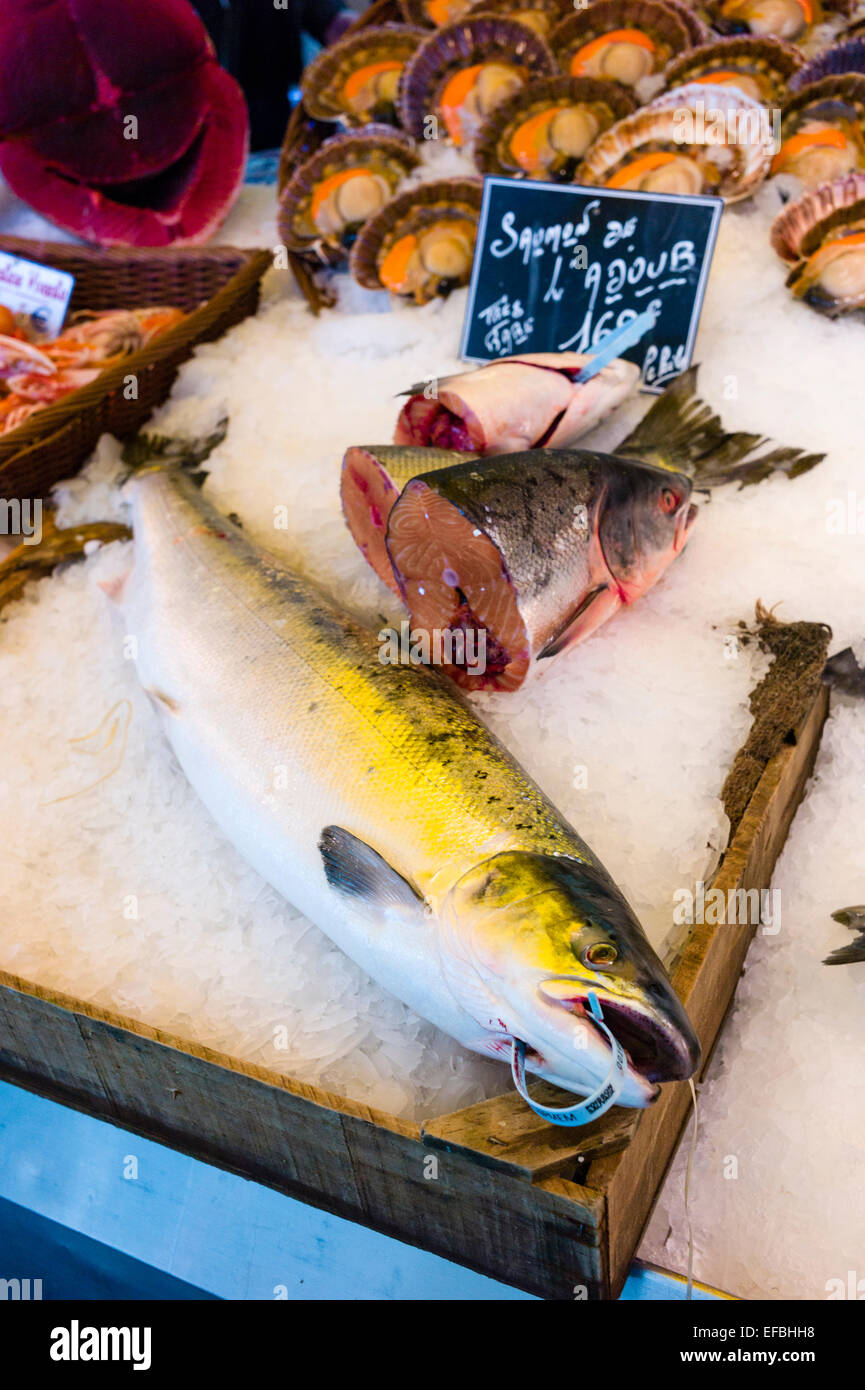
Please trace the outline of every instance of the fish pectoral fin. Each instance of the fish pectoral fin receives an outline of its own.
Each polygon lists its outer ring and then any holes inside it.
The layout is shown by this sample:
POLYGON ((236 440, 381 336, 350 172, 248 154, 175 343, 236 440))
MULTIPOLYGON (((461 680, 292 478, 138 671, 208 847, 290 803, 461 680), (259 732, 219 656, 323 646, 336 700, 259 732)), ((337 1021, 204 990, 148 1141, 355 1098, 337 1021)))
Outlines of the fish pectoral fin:
POLYGON ((328 884, 343 895, 377 910, 395 910, 401 914, 421 917, 425 911, 425 900, 415 887, 364 841, 339 826, 328 825, 323 830, 318 843, 328 884))
POLYGON ((865 904, 836 910, 831 915, 832 919, 852 931, 859 934, 858 939, 833 951, 824 960, 824 964, 844 964, 865 961, 865 904))
POLYGON ((547 642, 537 655, 538 660, 553 657, 577 640, 585 628, 593 629, 594 623, 589 624, 583 621, 592 607, 599 608, 610 591, 607 585, 599 585, 587 593, 559 630, 547 642))

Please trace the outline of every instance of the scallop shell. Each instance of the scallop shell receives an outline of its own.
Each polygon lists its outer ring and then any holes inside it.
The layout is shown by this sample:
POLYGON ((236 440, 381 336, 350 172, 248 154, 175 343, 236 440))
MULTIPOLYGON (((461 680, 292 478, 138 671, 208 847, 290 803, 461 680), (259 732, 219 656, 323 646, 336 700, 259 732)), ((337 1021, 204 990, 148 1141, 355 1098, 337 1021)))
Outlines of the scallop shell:
POLYGON ((553 74, 555 66, 550 50, 541 38, 517 20, 481 15, 436 31, 427 38, 405 69, 400 96, 400 115, 403 126, 421 139, 426 133, 426 122, 431 115, 441 116, 440 100, 444 87, 457 73, 474 66, 494 62, 520 70, 524 80, 553 74))
POLYGON ((865 168, 865 75, 844 74, 824 78, 799 90, 783 109, 781 123, 782 146, 773 160, 772 173, 794 173, 807 186, 820 184, 833 177, 840 178, 857 167, 865 168), (845 167, 829 168, 809 165, 807 160, 793 163, 785 144, 802 132, 804 125, 816 123, 820 126, 834 127, 844 135, 845 143, 840 151, 845 167))
MULTIPOLYGON (((396 196, 376 215, 366 222, 356 238, 350 257, 350 270, 356 281, 366 288, 385 289, 380 273, 383 261, 398 241, 411 235, 422 237, 438 223, 451 221, 464 222, 471 231, 472 250, 480 212, 482 192, 482 180, 452 178, 421 184, 396 196)), ((400 293, 413 294, 417 303, 423 303, 468 281, 471 268, 471 255, 460 275, 448 277, 431 273, 426 280, 400 293)))
POLYGON ((711 28, 696 11, 687 0, 661 0, 664 5, 675 12, 688 32, 691 43, 697 46, 701 46, 712 41, 716 36, 711 28))
MULTIPOLYGON (((523 123, 547 108, 565 106, 590 105, 599 123, 599 133, 635 110, 636 100, 628 89, 610 81, 560 75, 530 83, 500 105, 484 124, 476 140, 474 154, 476 166, 481 173, 520 176, 527 172, 513 156, 509 156, 507 143, 514 131, 523 123)), ((575 161, 569 159, 561 170, 539 170, 539 176, 551 180, 571 181, 576 170, 575 161)))
POLYGON ((375 121, 391 120, 395 116, 396 98, 382 98, 378 104, 364 107, 346 96, 345 83, 368 64, 393 61, 405 64, 428 34, 422 27, 398 24, 387 24, 379 26, 372 26, 349 35, 319 53, 306 68, 301 83, 304 105, 309 114, 321 120, 340 120, 349 125, 361 125, 375 121))
POLYGON ((612 68, 608 71, 572 71, 576 56, 596 39, 621 30, 638 30, 654 43, 650 71, 659 71, 674 55, 690 49, 693 45, 688 29, 677 11, 658 0, 595 0, 588 7, 570 15, 553 32, 550 42, 555 57, 562 71, 571 75, 606 77, 633 85, 649 73, 612 68))
POLYGON ((721 72, 741 72, 746 78, 750 77, 759 89, 759 95, 743 87, 738 88, 755 99, 773 103, 783 102, 789 81, 804 62, 802 54, 795 46, 776 39, 745 35, 718 39, 697 48, 670 63, 665 73, 666 87, 671 88, 698 81, 717 86, 726 85, 737 86, 735 82, 711 82, 711 74, 721 72))
POLYGON ((801 67, 789 84, 790 90, 795 91, 824 77, 849 73, 865 74, 865 38, 853 38, 828 49, 818 56, 801 67))
POLYGON ((572 0, 474 0, 467 12, 467 16, 472 18, 479 14, 494 15, 515 19, 526 24, 541 37, 548 40, 554 28, 568 14, 572 12, 572 0))
POLYGON ((716 0, 707 6, 712 26, 721 34, 752 34, 759 37, 775 37, 799 43, 824 19, 820 0, 716 0))
POLYGON ((672 153, 689 165, 696 164, 704 173, 703 187, 687 191, 717 193, 730 203, 751 195, 768 173, 774 143, 771 129, 764 124, 762 108, 734 88, 691 83, 666 93, 650 105, 614 125, 598 139, 577 172, 576 182, 608 186, 618 167, 631 153, 643 149, 646 155, 658 152, 672 153), (735 134, 741 128, 750 138, 752 125, 759 138, 739 141, 700 139, 700 121, 702 112, 703 134, 712 135, 719 111, 731 125, 735 134), (682 140, 683 113, 694 110, 696 139, 692 142, 682 140), (712 151, 724 152, 718 160, 709 157, 712 151), (700 151, 704 152, 702 159, 696 158, 700 151), (710 166, 708 179, 705 165, 710 166))
POLYGON ((420 25, 426 28, 441 27, 458 22, 466 13, 472 4, 472 0, 399 0, 399 8, 407 23, 420 25))
POLYGON ((826 235, 840 225, 865 219, 865 173, 854 173, 845 177, 809 190, 795 201, 787 204, 774 220, 770 233, 771 245, 779 257, 791 264, 806 258, 819 248, 826 235))
POLYGON ((389 126, 369 125, 362 130, 338 134, 327 140, 315 154, 296 169, 281 195, 278 211, 278 229, 281 241, 291 250, 297 252, 312 252, 330 263, 336 263, 347 255, 344 235, 335 230, 324 230, 312 220, 311 203, 316 188, 325 179, 348 170, 368 169, 383 179, 392 194, 401 180, 420 162, 414 143, 405 133, 389 126))
POLYGON ((861 221, 847 232, 840 231, 836 236, 828 238, 809 259, 801 261, 792 269, 785 284, 794 297, 802 300, 812 309, 831 318, 847 313, 865 310, 865 221, 861 221))

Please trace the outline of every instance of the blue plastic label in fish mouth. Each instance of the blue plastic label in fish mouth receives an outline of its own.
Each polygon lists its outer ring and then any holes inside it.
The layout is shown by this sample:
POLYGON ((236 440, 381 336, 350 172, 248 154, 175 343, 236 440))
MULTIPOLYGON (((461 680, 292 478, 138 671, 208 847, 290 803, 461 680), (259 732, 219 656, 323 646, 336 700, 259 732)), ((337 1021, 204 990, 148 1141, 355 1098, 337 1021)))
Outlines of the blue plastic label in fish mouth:
POLYGON ((573 1106, 565 1107, 545 1107, 533 1101, 527 1090, 525 1068, 526 1044, 517 1038, 512 1039, 512 1051, 511 1068, 515 1086, 521 1097, 538 1116, 556 1125, 568 1127, 578 1127, 598 1118, 614 1105, 624 1086, 627 1074, 627 1059, 623 1048, 603 1020, 601 1008, 595 993, 589 990, 588 1000, 593 1019, 609 1040, 612 1049, 610 1069, 598 1088, 589 1097, 573 1106))

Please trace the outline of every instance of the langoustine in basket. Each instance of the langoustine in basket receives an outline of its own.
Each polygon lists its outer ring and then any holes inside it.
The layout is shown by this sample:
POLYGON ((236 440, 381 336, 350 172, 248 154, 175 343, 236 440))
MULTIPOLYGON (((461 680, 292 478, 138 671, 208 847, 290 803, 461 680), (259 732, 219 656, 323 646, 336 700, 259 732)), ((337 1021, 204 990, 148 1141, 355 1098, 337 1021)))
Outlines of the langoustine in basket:
POLYGON ((36 411, 65 397, 96 380, 105 368, 144 347, 160 334, 173 327, 185 317, 182 311, 173 307, 151 306, 145 308, 126 310, 117 309, 94 313, 83 311, 76 315, 65 330, 54 339, 39 343, 28 341, 10 310, 3 308, 0 316, 0 402, 0 433, 6 433, 15 428, 36 411))

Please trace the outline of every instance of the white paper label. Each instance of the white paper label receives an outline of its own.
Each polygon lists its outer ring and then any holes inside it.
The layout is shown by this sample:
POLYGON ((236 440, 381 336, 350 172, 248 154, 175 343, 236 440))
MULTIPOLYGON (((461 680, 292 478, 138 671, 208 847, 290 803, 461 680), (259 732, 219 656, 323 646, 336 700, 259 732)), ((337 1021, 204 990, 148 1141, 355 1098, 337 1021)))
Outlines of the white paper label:
POLYGON ((0 252, 0 302, 14 313, 28 315, 31 327, 36 335, 58 336, 62 328, 75 279, 70 273, 43 265, 5 253, 0 252))

